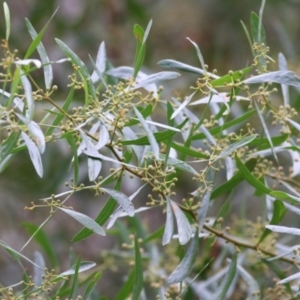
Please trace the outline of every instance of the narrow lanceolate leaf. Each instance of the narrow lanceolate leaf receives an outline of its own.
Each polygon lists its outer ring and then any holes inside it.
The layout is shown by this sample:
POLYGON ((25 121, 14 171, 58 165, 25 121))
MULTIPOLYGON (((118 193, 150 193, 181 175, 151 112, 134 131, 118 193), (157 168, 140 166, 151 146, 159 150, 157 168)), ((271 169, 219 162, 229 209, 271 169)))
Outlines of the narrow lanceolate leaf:
MULTIPOLYGON (((55 129, 57 125, 58 126, 61 121, 65 117, 64 114, 61 113, 56 116, 51 126, 48 127, 45 134, 46 136, 52 134, 52 133, 55 129)), ((72 86, 68 95, 62 107, 61 107, 63 111, 67 111, 71 103, 74 98, 73 99, 74 91, 74 87, 72 86)))
POLYGON ((162 72, 159 72, 148 76, 144 79, 140 80, 135 86, 134 84, 134 89, 141 88, 151 84, 157 83, 157 82, 169 80, 178 78, 181 74, 176 72, 166 71, 162 72))
POLYGON ((140 25, 136 24, 135 24, 133 29, 134 35, 136 39, 136 49, 134 63, 134 71, 133 76, 135 79, 137 75, 142 66, 144 60, 146 48, 145 43, 143 43, 144 38, 144 34, 145 34, 143 29, 140 25))
POLYGON ((247 136, 231 144, 220 153, 216 159, 218 159, 226 157, 230 155, 235 151, 245 146, 258 137, 257 136, 256 134, 252 134, 254 135, 247 136))
MULTIPOLYGON (((282 71, 288 71, 287 61, 286 60, 285 56, 281 53, 279 53, 278 56, 278 62, 279 70, 282 71)), ((281 88, 283 96, 283 99, 284 105, 289 105, 289 89, 287 85, 283 84, 281 84, 281 88)))
MULTIPOLYGON (((286 210, 286 208, 282 201, 278 200, 275 200, 273 203, 273 214, 272 218, 270 222, 270 225, 275 225, 279 223, 281 221, 285 214, 286 210)), ((271 231, 269 229, 265 229, 259 240, 258 244, 259 244, 268 236, 271 231)))
POLYGON ((269 194, 270 194, 271 190, 267 187, 260 181, 254 176, 251 173, 245 166, 240 159, 239 159, 237 155, 235 158, 236 160, 237 166, 239 170, 243 176, 246 181, 247 181, 254 187, 258 190, 264 193, 269 194))
MULTIPOLYGON (((91 80, 87 80, 90 78, 90 75, 87 68, 81 59, 68 47, 65 43, 58 39, 55 39, 57 43, 62 50, 65 54, 65 55, 71 59, 72 63, 79 67, 80 68, 78 68, 81 75, 81 77, 85 85, 88 86, 89 90, 93 97, 96 97, 96 92, 91 80)), ((86 104, 88 103, 88 99, 85 99, 86 104)), ((88 97, 86 94, 86 98, 88 97)))
POLYGON ((141 292, 143 288, 143 272, 142 259, 140 251, 140 247, 139 244, 138 239, 135 235, 135 242, 134 246, 135 252, 135 256, 134 275, 134 286, 132 295, 131 299, 134 300, 138 300, 141 292))
POLYGON ((97 82, 105 71, 106 69, 106 53, 105 44, 103 41, 100 45, 97 55, 96 61, 96 65, 95 65, 97 69, 92 73, 91 78, 92 82, 97 82))
MULTIPOLYGON (((107 229, 111 228, 114 224, 117 219, 122 215, 124 211, 122 207, 120 206, 119 206, 116 211, 112 216, 111 214, 111 218, 107 226, 107 229)), ((132 201, 139 193, 147 184, 144 184, 132 194, 129 198, 130 201, 132 201)))
MULTIPOLYGON (((78 273, 81 273, 86 271, 96 266, 96 264, 95 262, 85 261, 86 262, 81 262, 79 267, 78 269, 78 273)), ((74 265, 69 269, 60 274, 59 273, 59 277, 65 276, 74 275, 76 271, 76 266, 74 265)))
POLYGON ((32 120, 34 111, 34 100, 32 94, 32 90, 31 85, 29 81, 23 71, 21 69, 21 80, 25 93, 28 109, 28 117, 31 121, 32 120))
POLYGON ((8 244, 1 240, 0 241, 0 246, 7 250, 12 257, 17 260, 20 258, 24 259, 25 260, 31 264, 35 267, 40 268, 38 269, 44 270, 42 266, 37 265, 34 261, 31 260, 26 256, 10 247, 8 244))
POLYGON ((43 167, 40 152, 37 146, 36 145, 25 132, 22 132, 21 135, 24 141, 29 152, 30 157, 36 171, 39 176, 42 177, 43 175, 43 167))
POLYGON ((185 255, 180 263, 170 276, 168 277, 167 282, 169 284, 177 283, 182 281, 188 276, 192 269, 197 256, 198 251, 199 243, 198 229, 197 229, 185 255))
POLYGON ((226 294, 229 289, 231 284, 233 280, 236 275, 237 269, 237 258, 238 256, 236 252, 233 256, 228 270, 220 285, 218 287, 216 291, 213 295, 211 299, 214 300, 222 300, 226 299, 226 294))
POLYGON ((102 167, 102 163, 101 160, 88 157, 88 172, 89 180, 92 181, 96 180, 99 175, 100 172, 102 167))
POLYGON ((102 227, 98 224, 91 218, 86 215, 83 214, 70 209, 62 208, 58 208, 61 210, 66 213, 70 216, 76 220, 84 226, 99 235, 105 236, 105 232, 102 227))
POLYGON ((260 296, 260 290, 259 286, 257 282, 250 273, 247 272, 242 266, 238 265, 237 266, 238 272, 241 276, 246 284, 248 285, 248 298, 246 299, 253 300, 257 300, 261 299, 260 296))
MULTIPOLYGON (((116 206, 116 202, 113 197, 110 197, 107 201, 102 209, 97 216, 95 220, 95 222, 101 226, 107 221, 112 214, 116 206)), ((90 236, 93 232, 92 230, 85 228, 83 228, 80 232, 76 234, 76 235, 72 240, 72 241, 77 242, 82 240, 90 236)), ((116 191, 120 190, 121 186, 122 179, 122 175, 120 175, 114 187, 115 192, 116 191)))
POLYGON ((262 43, 266 44, 266 36, 265 31, 262 25, 262 22, 261 17, 256 14, 257 13, 252 12, 251 15, 251 31, 253 39, 253 41, 259 44, 263 44, 262 43))
MULTIPOLYGON (((53 246, 50 240, 46 234, 42 229, 42 225, 38 226, 32 223, 26 222, 27 223, 22 223, 22 225, 30 235, 39 245, 42 249, 50 261, 52 269, 53 268, 55 268, 57 264, 57 258, 53 249, 53 246)), ((24 245, 21 250, 20 251, 24 250, 24 245)))
POLYGON ((85 292, 82 299, 85 300, 93 299, 92 298, 92 292, 93 294, 95 288, 98 283, 98 282, 101 278, 103 274, 101 271, 96 273, 95 273, 91 279, 88 284, 85 292))
POLYGON ((289 85, 294 86, 298 88, 300 88, 300 77, 296 76, 294 72, 288 71, 273 71, 275 72, 271 72, 251 77, 243 81, 246 84, 253 84, 258 83, 273 82, 281 84, 289 85))
POLYGON ((274 232, 289 234, 296 235, 300 235, 300 229, 298 228, 282 226, 274 225, 266 225, 265 227, 270 230, 274 232))
MULTIPOLYGON (((188 164, 185 162, 175 158, 171 157, 169 157, 167 161, 167 164, 177 169, 191 173, 196 175, 198 174, 196 170, 188 164)), ((160 154, 159 156, 161 159, 165 159, 165 155, 164 154, 160 154)))
POLYGON ((173 236, 174 230, 174 217, 170 201, 171 200, 167 199, 166 215, 166 219, 165 228, 162 240, 162 244, 163 246, 169 243, 171 240, 173 236))
POLYGON ((205 75, 207 71, 206 70, 204 60, 201 52, 197 44, 194 42, 189 38, 187 38, 193 45, 195 47, 199 61, 200 61, 201 66, 205 73, 205 75))
POLYGON ((41 252, 37 251, 35 251, 34 254, 34 261, 36 265, 40 266, 40 268, 34 266, 34 274, 33 279, 35 286, 39 286, 41 285, 43 281, 43 277, 45 270, 44 271, 45 267, 46 267, 44 258, 41 252))
POLYGON ((10 12, 8 6, 6 2, 4 2, 3 5, 4 13, 6 28, 6 33, 5 38, 8 42, 10 34, 11 26, 10 21, 11 23, 10 16, 10 12))
POLYGON ((40 43, 44 35, 49 24, 51 20, 57 12, 58 8, 54 12, 51 17, 46 24, 35 38, 34 38, 27 51, 24 58, 26 59, 30 57, 31 55, 35 50, 40 43))
POLYGON ((291 119, 290 118, 286 118, 287 121, 296 129, 300 132, 300 124, 299 124, 291 119))
POLYGON ((211 195, 211 191, 209 190, 207 190, 204 194, 204 195, 201 201, 201 205, 198 211, 199 227, 200 231, 201 230, 204 224, 206 216, 208 211, 210 200, 211 195))
POLYGON ((285 278, 285 279, 278 281, 277 284, 284 284, 289 282, 292 281, 296 280, 300 278, 300 272, 297 273, 285 278))
MULTIPOLYGON (((245 179, 240 171, 237 171, 232 177, 231 179, 227 181, 223 184, 214 190, 211 195, 211 199, 214 199, 222 195, 231 191, 240 183, 245 179)), ((247 161, 246 160, 245 167, 249 170, 247 171, 252 172, 257 162, 258 161, 254 158, 252 158, 247 161)))
POLYGON ((33 136, 40 153, 44 153, 46 144, 44 135, 42 131, 36 122, 28 120, 27 118, 20 114, 16 113, 16 114, 18 117, 27 127, 32 136, 33 136))
MULTIPOLYGON (((203 75, 205 72, 203 69, 197 68, 181 62, 174 60, 169 59, 165 59, 158 62, 158 65, 165 68, 171 68, 176 69, 180 71, 183 71, 192 73, 199 74, 203 75)), ((219 78, 220 77, 212 73, 207 72, 206 74, 215 79, 219 78)))
POLYGON ((182 102, 180 106, 174 111, 171 117, 171 119, 175 118, 177 114, 178 115, 183 109, 183 108, 187 106, 192 99, 196 92, 196 91, 193 93, 182 102))
MULTIPOLYGON (((52 66, 49 59, 46 51, 44 46, 41 41, 37 46, 37 50, 44 66, 43 65, 44 75, 45 85, 47 90, 50 90, 53 80, 53 73, 52 66)), ((38 35, 34 28, 28 19, 25 19, 26 25, 30 35, 33 40, 36 38, 37 38, 38 35)))
MULTIPOLYGON (((217 87, 224 86, 227 84, 229 84, 237 81, 243 79, 245 75, 251 71, 253 67, 251 66, 252 67, 243 68, 245 69, 235 71, 230 74, 227 74, 219 78, 212 81, 211 84, 213 87, 217 87)), ((224 93, 219 93, 222 94, 224 93)), ((238 98, 237 99, 238 101, 238 98)), ((242 101, 242 98, 241 99, 242 101)))
POLYGON ((190 223, 187 218, 183 212, 177 205, 174 201, 170 200, 173 211, 174 212, 177 224, 179 240, 179 243, 182 245, 186 244, 191 239, 193 231, 190 223))
POLYGON ((114 199, 118 202, 118 203, 129 216, 134 216, 134 207, 130 200, 125 194, 115 190, 106 188, 100 188, 108 194, 114 199))
POLYGON ((272 153, 274 157, 278 164, 278 159, 273 145, 271 136, 268 129, 267 125, 261 112, 256 101, 257 100, 252 101, 254 102, 255 108, 256 110, 262 125, 264 130, 264 132, 269 142, 271 149, 272 153))
POLYGON ((156 159, 159 160, 159 147, 157 142, 149 126, 145 121, 145 120, 139 111, 134 106, 133 108, 134 110, 136 115, 141 123, 146 133, 150 144, 153 152, 155 156, 156 159))

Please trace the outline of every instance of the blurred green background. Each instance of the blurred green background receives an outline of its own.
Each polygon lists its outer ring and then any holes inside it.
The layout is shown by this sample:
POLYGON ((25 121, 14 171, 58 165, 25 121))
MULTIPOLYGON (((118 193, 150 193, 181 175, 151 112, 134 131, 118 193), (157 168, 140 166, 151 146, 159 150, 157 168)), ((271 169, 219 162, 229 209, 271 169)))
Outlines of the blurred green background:
MULTIPOLYGON (((37 31, 41 30, 56 9, 59 8, 51 23, 43 40, 46 49, 51 60, 57 60, 65 56, 56 44, 54 38, 58 38, 66 43, 87 65, 92 70, 88 54, 95 58, 101 42, 105 40, 108 58, 114 66, 128 65, 132 67, 135 51, 135 41, 133 35, 133 25, 138 22, 144 29, 152 18, 153 24, 147 43, 145 67, 152 71, 162 70, 156 63, 160 60, 169 58, 200 67, 194 48, 186 38, 190 38, 199 45, 205 60, 211 70, 216 68, 220 75, 232 70, 244 68, 252 62, 251 51, 240 22, 241 19, 249 29, 250 11, 258 12, 261 4, 259 0, 106 0, 59 0, 55 1, 21 0, 8 0, 12 21, 10 48, 19 50, 19 58, 23 57, 31 41, 24 22, 25 17, 29 19, 37 31)), ((45 172, 44 179, 39 179, 32 166, 27 152, 18 154, 11 165, 0 177, 0 238, 16 249, 20 249, 29 237, 20 222, 28 221, 39 225, 48 214, 48 210, 38 210, 31 213, 22 209, 31 202, 63 190, 63 184, 72 176, 69 169, 70 154, 64 144, 54 145, 49 145, 43 159, 45 172)), ((266 4, 264 15, 264 24, 271 56, 276 60, 279 51, 283 52, 288 59, 290 68, 299 74, 300 32, 300 0, 269 0, 266 4)), ((59 214, 44 228, 56 250, 62 268, 68 268, 68 252, 71 245, 70 239, 81 227, 66 216, 59 214)), ((83 259, 98 261, 101 249, 109 249, 117 243, 111 239, 93 237, 74 245, 76 253, 83 253, 83 259)), ((0 248, 0 283, 11 284, 17 282, 22 276, 20 270, 4 250, 0 248)), ((69 204, 78 210, 95 218, 101 206, 91 194, 79 194, 69 204)), ((54 79, 59 88, 57 95, 61 101, 66 93, 70 69, 64 65, 54 65, 54 79)), ((195 76, 185 75, 171 86, 170 91, 173 95, 179 92, 184 95, 188 87, 196 80, 195 76)), ((105 281, 105 291, 108 295, 120 278, 105 281)), ((33 251, 40 248, 32 242, 23 252, 31 258, 33 251)), ((0 8, 0 35, 4 39, 5 33, 3 13, 0 8)), ((276 69, 278 64, 274 64, 269 68, 276 69)), ((82 174, 83 181, 86 174, 82 174)))

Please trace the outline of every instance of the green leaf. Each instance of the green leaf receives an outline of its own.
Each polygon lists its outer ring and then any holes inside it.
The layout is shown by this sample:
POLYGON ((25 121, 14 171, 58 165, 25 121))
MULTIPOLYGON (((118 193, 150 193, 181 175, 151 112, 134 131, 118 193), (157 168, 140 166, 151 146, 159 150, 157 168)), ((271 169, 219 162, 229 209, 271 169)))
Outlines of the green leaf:
MULTIPOLYGON (((153 106, 149 104, 149 106, 148 104, 145 108, 143 107, 137 107, 137 108, 140 112, 143 117, 146 118, 151 115, 153 110, 153 106)), ((139 120, 135 119, 133 119, 129 121, 123 126, 128 127, 126 126, 130 127, 136 125, 140 123, 139 120)))
POLYGON ((194 236, 189 246, 187 251, 179 265, 176 268, 168 278, 167 281, 168 285, 169 284, 177 283, 183 281, 189 274, 192 270, 195 261, 198 253, 199 243, 199 237, 198 228, 197 228, 194 234, 194 236))
POLYGON ((148 124, 143 117, 139 111, 134 107, 133 106, 134 111, 146 133, 150 144, 155 157, 158 161, 159 157, 159 147, 157 142, 148 124))
MULTIPOLYGON (((283 218, 286 212, 286 208, 282 201, 278 200, 275 200, 273 203, 273 214, 272 218, 270 222, 271 225, 275 225, 279 223, 283 218)), ((258 245, 268 236, 271 231, 269 229, 265 229, 258 242, 258 245)))
POLYGON ((86 215, 83 214, 70 209, 59 207, 60 211, 61 210, 76 220, 80 223, 87 228, 91 230, 95 233, 99 235, 105 236, 106 235, 105 232, 102 227, 98 224, 91 218, 86 215))
MULTIPOLYGON (((229 121, 224 124, 220 126, 218 126, 209 130, 209 133, 214 136, 215 135, 222 132, 222 131, 231 127, 235 125, 237 125, 248 119, 250 117, 256 113, 255 109, 247 112, 245 114, 233 120, 229 121)), ((192 140, 200 140, 205 138, 206 137, 204 133, 199 133, 192 136, 192 140)))
POLYGON ((258 15, 254 12, 252 12, 251 15, 250 24, 251 22, 251 30, 253 41, 257 43, 258 44, 262 44, 262 43, 266 44, 266 36, 264 28, 263 28, 261 20, 258 15))
POLYGON ((244 68, 244 69, 232 72, 232 74, 227 74, 219 78, 212 81, 211 84, 214 87, 221 87, 228 84, 236 82, 238 80, 240 80, 245 77, 245 75, 249 73, 252 69, 252 65, 251 67, 244 68))
POLYGON ((135 274, 134 270, 132 270, 128 277, 126 282, 122 285, 121 289, 117 295, 114 299, 115 300, 124 300, 129 298, 127 297, 131 294, 134 287, 135 274))
MULTIPOLYGON (((56 13, 58 9, 59 8, 57 8, 50 18, 49 20, 43 28, 35 38, 34 38, 27 51, 24 58, 26 58, 25 59, 30 57, 32 53, 33 53, 40 43, 46 31, 46 30, 50 23, 52 19, 56 13)), ((26 20, 28 21, 27 18, 26 20)))
MULTIPOLYGON (((177 132, 173 130, 167 130, 165 131, 157 132, 153 133, 156 142, 161 142, 166 140, 174 136, 177 132)), ((134 140, 130 140, 122 141, 122 144, 125 145, 141 145, 139 146, 149 145, 150 143, 148 137, 149 136, 145 136, 134 140)), ((176 126, 175 128, 180 129, 185 125, 188 120, 187 118, 186 120, 181 123, 181 124, 176 126)))
POLYGON ((9 8, 6 2, 4 2, 3 5, 4 13, 6 28, 6 33, 5 38, 7 42, 9 39, 11 29, 11 25, 10 14, 9 8))
MULTIPOLYGON (((53 72, 51 64, 44 46, 41 41, 40 42, 37 46, 37 50, 40 56, 41 60, 43 64, 44 75, 45 85, 47 90, 50 90, 52 85, 53 79, 53 72)), ((38 37, 38 35, 34 28, 28 19, 25 19, 25 22, 28 30, 33 40, 38 37)))
POLYGON ((6 140, 0 146, 0 173, 7 167, 9 162, 12 158, 13 157, 12 153, 13 149, 17 146, 17 143, 19 139, 21 132, 22 131, 12 131, 6 140))
POLYGON ((242 26, 247 38, 247 39, 249 43, 249 45, 253 55, 254 57, 254 51, 252 47, 252 43, 253 45, 252 40, 250 34, 247 28, 243 22, 241 21, 242 26))
POLYGON ((75 266, 72 267, 71 270, 69 270, 63 273, 63 276, 70 275, 74 275, 72 285, 69 296, 70 299, 73 299, 73 297, 75 298, 78 293, 78 289, 79 283, 78 276, 81 263, 81 257, 79 256, 76 262, 75 266), (74 273, 71 272, 73 271, 74 273))
MULTIPOLYGON (((113 197, 110 197, 102 209, 99 213, 95 220, 95 222, 101 226, 103 226, 108 219, 109 219, 115 208, 117 204, 113 197)), ((82 240, 90 236, 93 232, 93 231, 86 228, 83 228, 72 240, 73 242, 77 242, 82 240)), ((115 191, 119 191, 121 187, 122 178, 121 174, 118 179, 114 188, 115 191)))
MULTIPOLYGON (((249 147, 253 147, 251 146, 257 147, 257 148, 258 151, 262 150, 269 149, 270 145, 269 140, 266 138, 261 138, 263 137, 255 139, 248 144, 249 147)), ((281 134, 283 135, 271 137, 272 143, 274 147, 277 146, 281 145, 282 143, 288 139, 289 135, 285 134, 281 134)))
MULTIPOLYGON (((270 261, 267 259, 261 259, 262 262, 274 272, 279 279, 283 279, 286 278, 286 274, 285 269, 282 268, 282 265, 277 265, 276 262, 270 261)), ((292 300, 293 296, 293 292, 289 283, 285 283, 287 284, 284 284, 287 292, 290 294, 292 300)))
POLYGON ((137 45, 136 46, 136 50, 134 62, 134 72, 133 76, 135 79, 139 71, 143 64, 146 50, 146 46, 145 43, 151 28, 152 24, 152 19, 148 24, 145 33, 142 27, 136 24, 134 26, 134 37, 135 35, 137 45))
POLYGON ((262 192, 268 194, 270 194, 271 190, 267 187, 260 181, 254 176, 251 173, 248 169, 237 156, 235 156, 236 164, 237 162, 237 167, 246 181, 252 185, 253 187, 262 192))
POLYGON ((160 227, 155 231, 148 236, 143 240, 143 244, 145 244, 156 239, 158 239, 162 237, 164 233, 165 226, 164 225, 160 227))
POLYGON ((22 225, 30 235, 34 237, 35 241, 39 244, 46 254, 50 260, 52 268, 56 268, 58 261, 51 243, 44 231, 36 225, 32 223, 26 222, 25 221, 22 225))
POLYGON ((237 267, 237 260, 238 254, 236 253, 234 253, 228 270, 225 275, 221 283, 218 287, 215 293, 213 294, 212 299, 213 300, 222 300, 226 299, 226 294, 229 289, 231 284, 233 280, 236 275, 237 267))
MULTIPOLYGON (((45 134, 47 137, 47 135, 51 135, 57 126, 58 126, 65 116, 64 114, 60 113, 55 117, 55 118, 52 124, 48 128, 45 134)), ((62 111, 67 112, 71 103, 74 98, 74 87, 72 86, 68 95, 62 107, 61 106, 62 111)))
POLYGON ((134 245, 135 253, 135 257, 134 276, 134 286, 132 295, 131 299, 134 300, 138 300, 141 292, 143 288, 143 273, 142 258, 141 256, 139 244, 137 236, 135 236, 135 241, 134 245))
POLYGON ((209 159, 209 155, 205 154, 193 149, 190 147, 186 147, 177 143, 173 142, 172 141, 171 146, 172 148, 183 154, 188 155, 195 158, 205 159, 209 159))
POLYGON ((88 70, 84 63, 82 61, 65 43, 60 40, 56 38, 55 40, 66 56, 70 58, 72 63, 79 67, 77 70, 78 70, 82 80, 85 87, 85 94, 86 94, 85 99, 85 103, 87 106, 89 102, 89 98, 88 91, 89 91, 90 92, 92 97, 97 98, 95 87, 90 79, 90 75, 88 70), (88 86, 88 90, 87 89, 88 86))
POLYGON ((91 299, 92 294, 98 282, 102 276, 103 274, 102 272, 98 272, 94 274, 92 279, 89 282, 86 289, 82 299, 84 300, 88 300, 91 299))
MULTIPOLYGON (((231 191, 240 183, 244 180, 244 178, 241 171, 238 170, 232 177, 231 179, 227 181, 223 184, 214 190, 211 195, 211 200, 217 198, 226 193, 231 191)), ((247 161, 246 160, 245 166, 249 172, 252 172, 257 162, 257 159, 253 158, 252 158, 247 161)))
POLYGON ((270 191, 269 195, 275 198, 277 198, 286 202, 288 202, 292 204, 299 204, 300 200, 300 198, 286 193, 281 191, 276 191, 270 191))

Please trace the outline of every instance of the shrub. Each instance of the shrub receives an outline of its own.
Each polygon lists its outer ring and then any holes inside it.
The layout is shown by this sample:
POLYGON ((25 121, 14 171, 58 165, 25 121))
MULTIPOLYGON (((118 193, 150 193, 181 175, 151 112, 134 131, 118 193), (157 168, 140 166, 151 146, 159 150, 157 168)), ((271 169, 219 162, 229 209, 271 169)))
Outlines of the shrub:
MULTIPOLYGON (((251 66, 219 76, 215 70, 209 71, 196 43, 189 39, 197 54, 201 69, 169 58, 158 63, 161 67, 174 69, 148 75, 141 71, 146 51, 146 40, 152 24, 151 20, 145 30, 135 24, 136 52, 133 67, 112 67, 106 57, 105 42, 101 43, 96 60, 90 59, 94 69, 92 76, 83 61, 60 39, 55 40, 67 58, 54 62, 50 60, 41 41, 47 26, 38 34, 27 19, 26 25, 33 40, 24 58, 20 59, 9 47, 10 17, 8 6, 4 3, 6 36, 2 44, 0 122, 1 126, 0 173, 5 170, 20 151, 28 150, 30 158, 38 176, 43 177, 44 171, 42 156, 48 144, 69 145, 67 159, 72 165, 72 177, 65 185, 65 190, 29 204, 24 209, 33 211, 49 209, 49 216, 39 225, 32 223, 24 224, 31 237, 19 251, 0 240, 1 245, 19 264, 24 279, 3 288, 1 292, 4 299, 50 298, 105 299, 104 294, 96 286, 101 286, 102 270, 114 270, 122 280, 122 285, 114 294, 115 299, 147 299, 157 297, 161 299, 242 299, 290 299, 298 294, 298 246, 290 243, 289 236, 300 234, 299 228, 278 225, 285 215, 299 214, 300 191, 297 179, 300 172, 298 139, 300 127, 296 119, 297 113, 289 96, 289 86, 300 87, 300 78, 287 69, 287 63, 283 54, 278 55, 279 71, 271 71, 269 65, 275 63, 270 56, 262 23, 263 1, 259 15, 251 13, 251 32, 242 24, 252 50, 253 62, 251 66), (54 221, 59 210, 85 227, 71 239, 77 243, 92 235, 98 239, 106 239, 105 235, 116 235, 120 247, 102 253, 103 265, 82 260, 80 253, 76 260, 73 253, 70 260, 72 267, 64 272, 58 264, 55 255, 56 247, 52 245, 45 230, 48 223, 54 221), (199 76, 187 97, 172 97, 157 84, 180 77, 181 73, 190 72, 199 76), (63 104, 55 98, 57 86, 53 85, 53 63, 71 64, 73 72, 70 76, 69 93, 63 104), (73 196, 84 192, 94 195, 103 205, 95 220, 71 207, 73 196), (154 232, 150 232, 143 221, 145 216, 153 223, 158 213, 163 213, 164 223, 154 232), (34 239, 42 249, 30 257, 21 253, 34 239), (40 85, 35 82, 36 70, 41 68, 44 74, 44 83, 40 85), (247 210, 251 205, 259 208, 255 209, 256 221, 247 210), (41 59, 31 58, 36 50, 41 59), (239 206, 241 213, 237 213, 233 206, 239 206), (281 84, 282 100, 278 91, 281 84)), ((52 178, 45 178, 41 183, 47 185, 52 178)))

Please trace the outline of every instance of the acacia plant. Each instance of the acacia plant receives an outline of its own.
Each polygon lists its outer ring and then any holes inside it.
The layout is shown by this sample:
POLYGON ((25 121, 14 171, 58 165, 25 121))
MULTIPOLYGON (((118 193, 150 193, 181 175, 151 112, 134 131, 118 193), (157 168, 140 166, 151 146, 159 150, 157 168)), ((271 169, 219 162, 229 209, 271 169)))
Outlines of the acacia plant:
MULTIPOLYGON (((171 69, 148 75, 142 71, 147 39, 152 22, 144 30, 138 25, 134 26, 136 49, 133 67, 123 66, 114 68, 106 57, 105 42, 101 43, 96 60, 91 59, 92 75, 82 60, 61 40, 55 39, 66 58, 54 62, 50 60, 41 41, 47 26, 38 34, 27 19, 25 23, 33 40, 22 60, 10 46, 10 11, 4 2, 6 35, 2 42, 0 114, 0 173, 7 169, 20 151, 27 151, 38 176, 43 177, 42 156, 48 144, 63 144, 68 150, 72 175, 63 192, 53 193, 42 199, 32 199, 25 209, 29 211, 48 210, 50 215, 40 224, 31 224, 31 236, 21 250, 15 250, 1 239, 0 244, 19 264, 23 279, 1 289, 2 299, 57 299, 61 298, 94 299, 105 299, 105 293, 101 292, 102 270, 96 262, 82 261, 79 254, 72 267, 66 271, 55 265, 49 255, 57 250, 47 237, 47 225, 55 220, 58 210, 80 222, 85 227, 69 241, 78 243, 90 236, 99 239, 107 239, 106 235, 116 235, 121 243, 118 248, 104 254, 104 266, 113 268, 124 284, 116 290, 114 299, 270 299, 296 299, 299 292, 299 248, 289 237, 300 234, 300 229, 278 225, 286 214, 299 216, 300 185, 297 179, 300 173, 299 138, 300 125, 297 120, 297 113, 289 96, 289 85, 300 89, 300 78, 287 69, 287 62, 283 54, 278 55, 278 72, 275 61, 269 56, 262 20, 264 0, 259 14, 251 13, 251 30, 242 23, 253 54, 253 63, 246 68, 218 75, 216 70, 209 70, 196 43, 189 39, 199 59, 199 67, 169 59, 161 60, 157 65, 171 69), (53 63, 71 64, 73 72, 69 77, 69 93, 63 104, 55 99, 58 87, 53 84, 53 63), (183 76, 185 72, 193 73, 197 79, 186 97, 173 97, 157 84, 183 76), (83 191, 95 196, 102 205, 96 220, 72 208, 72 198, 83 191), (160 210, 164 221, 155 232, 148 232, 141 216, 147 215, 149 219, 160 210), (245 208, 249 202, 256 203, 257 198, 262 204, 256 211, 257 222, 249 216, 245 208), (24 256, 23 251, 34 239, 42 248, 31 256, 24 256), (36 70, 42 68, 44 76, 44 84, 39 86, 35 80, 36 70), (129 184, 134 187, 135 193, 127 194, 129 184), (37 122, 37 102, 42 109, 37 122), (241 214, 236 211, 236 206, 240 206, 241 214), (88 182, 84 177, 87 168, 88 182), (39 59, 32 58, 37 52, 39 59), (143 201, 145 193, 149 199, 143 201)), ((45 178, 45 184, 52 178, 45 178)))

